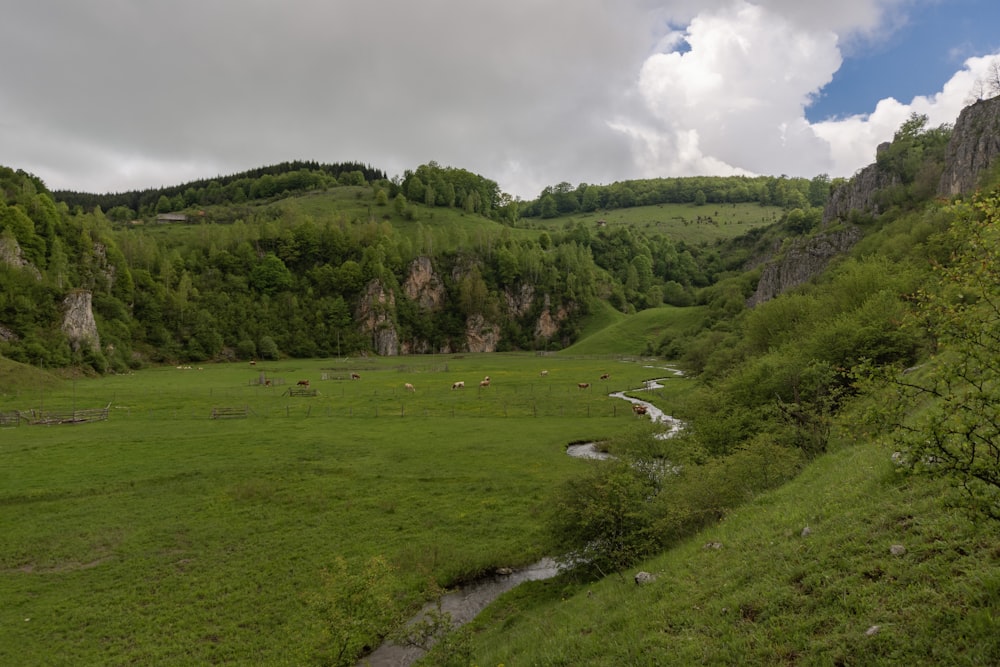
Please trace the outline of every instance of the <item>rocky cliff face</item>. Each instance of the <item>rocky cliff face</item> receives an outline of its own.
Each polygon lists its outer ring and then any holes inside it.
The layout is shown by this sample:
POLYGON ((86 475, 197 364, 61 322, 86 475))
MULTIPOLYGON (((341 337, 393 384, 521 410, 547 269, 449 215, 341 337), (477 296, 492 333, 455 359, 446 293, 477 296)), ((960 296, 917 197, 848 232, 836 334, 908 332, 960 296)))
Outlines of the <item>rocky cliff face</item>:
POLYGON ((71 292, 64 298, 63 305, 64 314, 62 325, 62 330, 69 340, 73 350, 78 351, 84 347, 88 347, 95 350, 100 350, 100 342, 96 324, 92 310, 92 293, 84 290, 76 290, 71 292))
POLYGON ((1000 97, 987 100, 982 100, 962 110, 955 125, 946 151, 945 164, 938 190, 939 195, 946 197, 974 192, 983 173, 987 171, 1000 151, 1000 97))
POLYGON ((849 227, 833 232, 822 232, 810 238, 792 240, 788 248, 777 258, 765 264, 755 292, 747 301, 747 306, 752 307, 769 300, 782 293, 809 280, 823 271, 832 259, 850 249, 861 237, 861 230, 855 227, 849 227))
POLYGON ((418 303, 421 308, 434 311, 439 310, 447 300, 447 293, 441 280, 435 272, 430 257, 422 256, 417 258, 410 264, 408 276, 403 286, 404 292, 408 298, 418 303))
POLYGON ((376 353, 383 356, 393 356, 398 355, 400 350, 398 334, 393 317, 395 310, 395 297, 392 291, 387 289, 379 280, 373 280, 368 284, 360 302, 357 314, 357 320, 363 332, 370 336, 373 348, 376 353))
MULTIPOLYGON (((880 211, 877 202, 877 195, 880 190, 900 183, 898 177, 888 174, 881 170, 873 163, 858 171, 849 182, 838 188, 832 193, 823 213, 823 225, 827 225, 838 219, 847 219, 852 210, 859 210, 877 215, 880 211)), ((889 143, 883 143, 878 148, 875 155, 889 147, 889 143)))
POLYGON ((39 270, 28 260, 24 256, 21 248, 16 239, 12 237, 6 237, 0 234, 0 262, 15 268, 26 270, 32 274, 36 279, 40 280, 42 276, 39 270))

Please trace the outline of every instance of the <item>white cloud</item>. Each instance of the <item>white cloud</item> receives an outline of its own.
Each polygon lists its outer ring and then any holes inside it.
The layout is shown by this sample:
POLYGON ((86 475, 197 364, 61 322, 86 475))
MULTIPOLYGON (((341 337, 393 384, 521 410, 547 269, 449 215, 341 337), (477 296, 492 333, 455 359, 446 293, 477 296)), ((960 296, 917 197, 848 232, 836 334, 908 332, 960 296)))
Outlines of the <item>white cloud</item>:
POLYGON ((747 173, 846 176, 873 159, 876 143, 888 139, 912 109, 928 114, 934 123, 953 121, 967 94, 965 69, 937 94, 903 103, 884 99, 870 114, 809 124, 804 111, 840 67, 845 50, 904 25, 908 0, 840 0, 836 3, 789 0, 514 0, 501 3, 443 0, 385 5, 311 0, 266 1, 222 0, 143 4, 111 0, 38 0, 9 8, 0 24, 0 62, 7 63, 0 92, 0 162, 38 174, 52 187, 103 192, 174 184, 286 160, 364 161, 393 175, 431 160, 481 173, 515 195, 533 198, 545 185, 678 175, 747 173))

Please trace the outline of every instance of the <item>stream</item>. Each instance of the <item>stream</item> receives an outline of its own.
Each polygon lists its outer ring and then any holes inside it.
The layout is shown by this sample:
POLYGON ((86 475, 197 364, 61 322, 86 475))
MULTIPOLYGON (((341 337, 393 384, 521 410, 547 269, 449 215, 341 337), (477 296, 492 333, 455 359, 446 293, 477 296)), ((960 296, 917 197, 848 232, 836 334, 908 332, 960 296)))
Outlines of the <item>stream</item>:
MULTIPOLYGON (((441 613, 449 613, 455 628, 470 621, 499 596, 524 582, 548 579, 557 576, 561 571, 557 562, 549 557, 525 568, 495 575, 460 588, 444 595, 439 600, 441 613)), ((425 655, 425 650, 415 646, 403 646, 387 641, 359 662, 357 667, 408 667, 425 655)), ((609 395, 646 408, 646 414, 653 422, 667 425, 667 430, 655 437, 665 439, 674 436, 682 429, 683 423, 648 402, 626 396, 624 392, 616 392, 609 395)), ((606 460, 612 456, 597 449, 595 443, 570 444, 566 451, 569 456, 577 458, 606 460)), ((408 623, 413 624, 419 622, 438 609, 438 602, 430 602, 408 623)), ((648 380, 642 390, 651 390, 661 388, 660 380, 648 380)), ((677 375, 681 375, 680 371, 667 368, 677 375)))

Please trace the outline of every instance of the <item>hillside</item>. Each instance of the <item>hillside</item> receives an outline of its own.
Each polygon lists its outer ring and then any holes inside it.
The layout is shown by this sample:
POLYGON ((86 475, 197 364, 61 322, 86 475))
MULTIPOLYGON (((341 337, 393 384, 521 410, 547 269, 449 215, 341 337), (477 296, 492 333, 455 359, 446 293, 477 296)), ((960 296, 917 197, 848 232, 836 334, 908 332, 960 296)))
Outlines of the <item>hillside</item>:
MULTIPOLYGON (((122 372, 148 364, 327 356, 562 349, 573 342, 603 301, 622 313, 696 302, 698 291, 735 266, 719 243, 739 244, 744 236, 778 224, 783 209, 758 203, 680 204, 614 208, 602 222, 589 213, 521 218, 521 204, 500 193, 493 181, 463 170, 429 163, 392 182, 376 170, 350 165, 287 164, 223 178, 153 191, 102 196, 58 192, 59 204, 37 178, 5 168, 0 176, 4 194, 0 263, 7 289, 0 303, 0 355, 46 367, 85 366, 97 372, 122 372)), ((772 197, 771 190, 799 193, 808 182, 760 181, 761 196, 772 197)), ((717 181, 698 179, 705 188, 717 181)))
MULTIPOLYGON (((60 204, 30 175, 0 169, 5 202, 1 212, 0 370, 12 387, 0 394, 5 411, 32 394, 76 408, 77 385, 19 372, 17 363, 88 371, 87 396, 110 396, 121 417, 71 435, 18 426, 0 452, 13 476, 0 504, 16 529, 4 537, 1 583, 18 599, 14 613, 56 609, 72 582, 71 628, 55 621, 41 637, 72 636, 80 656, 172 660, 190 643, 201 661, 247 661, 246 645, 275 663, 283 646, 296 646, 286 662, 352 664, 401 627, 400 620, 448 588, 548 554, 574 564, 572 573, 511 592, 473 625, 448 633, 448 623, 422 628, 441 641, 425 664, 865 664, 991 664, 999 658, 996 518, 1000 518, 999 344, 1000 201, 989 141, 969 128, 1000 117, 1000 99, 964 112, 954 130, 912 116, 854 179, 654 180, 573 189, 561 183, 530 203, 509 202, 488 178, 430 163, 391 183, 352 172, 320 187, 250 199, 201 205, 211 185, 193 189, 189 222, 130 224, 60 204), (657 427, 620 403, 619 390, 685 421, 670 439, 652 437, 657 427), (174 636, 151 632, 172 611, 149 599, 185 600, 192 585, 205 602, 172 624, 174 636), (571 442, 592 442, 611 459, 580 462, 564 455, 571 442), (648 382, 669 362, 685 375, 651 391, 648 382), (241 420, 205 422, 210 405, 230 404, 241 420), (312 380, 323 388, 306 397, 272 390, 312 380), (809 204, 813 182, 834 187, 824 208, 809 204), (109 643, 88 640, 90 626, 115 628, 109 643), (958 182, 977 185, 942 198, 940 188, 958 182), (27 520, 43 503, 57 522, 27 520), (45 586, 41 599, 30 596, 35 574, 45 586), (686 229, 707 236, 676 239, 686 229)), ((15 637, 44 662, 50 647, 18 623, 15 637)))

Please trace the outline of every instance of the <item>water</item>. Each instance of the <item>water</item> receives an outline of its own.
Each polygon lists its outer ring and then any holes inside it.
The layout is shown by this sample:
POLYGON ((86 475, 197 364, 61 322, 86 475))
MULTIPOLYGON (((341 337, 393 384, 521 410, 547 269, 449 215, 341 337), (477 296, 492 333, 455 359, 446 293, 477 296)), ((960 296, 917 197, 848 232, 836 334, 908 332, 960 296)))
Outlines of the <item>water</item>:
MULTIPOLYGON (((493 576, 444 595, 440 600, 440 612, 450 614, 453 625, 457 627, 470 621, 499 596, 526 581, 544 580, 556 576, 560 571, 558 564, 553 559, 545 558, 530 566, 507 574, 493 576)), ((359 667, 365 666, 376 667, 408 667, 422 657, 426 651, 418 647, 410 646, 401 646, 391 642, 387 642, 359 663, 359 667)), ((428 603, 409 623, 416 623, 424 619, 428 613, 437 611, 437 603, 428 603)))
MULTIPOLYGON (((556 561, 550 558, 544 558, 531 566, 505 574, 500 574, 460 588, 440 598, 440 612, 450 614, 453 626, 457 627, 470 621, 498 597, 523 582, 548 579, 558 575, 561 571, 556 561)), ((398 645, 392 642, 386 642, 359 663, 357 667, 408 667, 421 658, 426 651, 419 647, 398 645)), ((683 423, 650 403, 627 396, 621 391, 609 395, 646 408, 646 415, 655 423, 661 423, 669 428, 655 437, 664 439, 675 435, 683 428, 683 423)), ((609 454, 597 450, 594 443, 568 445, 566 454, 578 458, 605 460, 611 458, 609 454)), ((427 614, 437 610, 437 603, 428 603, 409 623, 414 624, 426 618, 427 614)), ((663 387, 657 379, 645 382, 644 390, 651 390, 663 387)), ((683 373, 666 367, 677 375, 683 373)))

